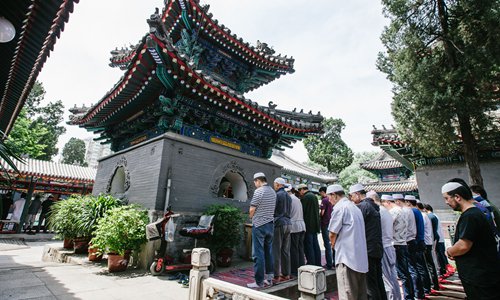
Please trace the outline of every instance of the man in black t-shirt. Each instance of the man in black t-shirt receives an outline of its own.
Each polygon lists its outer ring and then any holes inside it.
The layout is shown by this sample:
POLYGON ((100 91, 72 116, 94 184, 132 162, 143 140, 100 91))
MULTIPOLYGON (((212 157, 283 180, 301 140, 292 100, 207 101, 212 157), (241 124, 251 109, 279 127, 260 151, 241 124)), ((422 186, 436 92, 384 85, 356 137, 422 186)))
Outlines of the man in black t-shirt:
POLYGON ((449 259, 455 260, 461 281, 468 299, 495 300, 500 299, 500 261, 497 256, 496 242, 487 220, 483 213, 475 206, 472 200, 472 194, 468 188, 456 182, 449 182, 442 187, 442 193, 446 203, 454 210, 462 213, 457 223, 454 242, 454 245, 446 250, 446 254, 449 259))

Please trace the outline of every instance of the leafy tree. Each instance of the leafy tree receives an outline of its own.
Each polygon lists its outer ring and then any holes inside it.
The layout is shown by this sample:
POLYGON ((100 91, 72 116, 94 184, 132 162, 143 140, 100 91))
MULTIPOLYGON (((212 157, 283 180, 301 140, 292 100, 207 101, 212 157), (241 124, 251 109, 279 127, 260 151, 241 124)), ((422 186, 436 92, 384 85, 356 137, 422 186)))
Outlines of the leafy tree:
POLYGON ((497 121, 493 112, 498 108, 500 96, 500 54, 500 13, 497 0, 465 1, 443 0, 383 0, 384 13, 392 21, 380 37, 387 50, 379 55, 377 66, 394 84, 392 110, 401 135, 412 147, 425 156, 441 156, 453 154, 462 149, 469 170, 471 183, 482 185, 483 181, 478 161, 478 149, 493 140, 492 135, 498 137, 497 121))
POLYGON ((63 134, 66 130, 64 127, 59 125, 63 120, 64 106, 60 100, 52 102, 45 106, 39 106, 45 96, 45 91, 41 83, 36 82, 26 100, 24 108, 17 119, 6 143, 11 146, 14 152, 19 155, 26 155, 32 158, 44 160, 51 160, 58 152, 57 144, 59 136, 63 134))
MULTIPOLYGON (((16 166, 14 162, 14 160, 24 162, 20 157, 16 155, 12 149, 7 145, 3 139, 0 139, 0 158, 4 160, 7 164, 9 166, 16 172, 19 173, 19 171, 16 166)), ((4 172, 5 172, 8 177, 8 175, 6 167, 2 164, 0 164, 0 170, 4 172)), ((4 132, 0 130, 0 136, 4 136, 4 132)))
POLYGON ((5 143, 12 151, 12 152, 18 156, 26 155, 32 158, 38 159, 44 155, 46 146, 43 141, 43 140, 47 133, 47 129, 41 124, 34 124, 34 122, 27 117, 27 112, 23 107, 5 143))
POLYGON ((89 165, 85 162, 85 153, 86 149, 84 141, 80 139, 72 137, 65 145, 62 152, 62 162, 67 164, 71 164, 83 166, 89 165))
POLYGON ((358 183, 366 183, 371 182, 377 180, 377 176, 371 173, 366 170, 362 169, 360 165, 365 162, 372 160, 377 156, 377 152, 362 152, 354 154, 354 158, 351 164, 339 173, 339 182, 346 190, 352 185, 358 183))
POLYGON ((344 122, 340 119, 328 118, 323 121, 324 134, 320 136, 310 136, 304 140, 304 145, 308 152, 308 156, 311 161, 326 167, 327 171, 338 173, 351 164, 353 157, 353 152, 344 142, 341 137, 341 132, 345 127, 344 122))

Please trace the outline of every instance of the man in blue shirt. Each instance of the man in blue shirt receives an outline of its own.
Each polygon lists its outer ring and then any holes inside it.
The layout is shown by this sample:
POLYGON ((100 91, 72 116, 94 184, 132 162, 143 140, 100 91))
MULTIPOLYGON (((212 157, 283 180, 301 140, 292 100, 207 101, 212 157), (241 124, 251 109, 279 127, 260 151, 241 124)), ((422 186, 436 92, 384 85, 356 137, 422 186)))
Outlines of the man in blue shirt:
POLYGON ((412 209, 415 219, 417 233, 415 240, 409 242, 408 246, 410 254, 410 258, 413 262, 412 267, 410 267, 410 272, 412 276, 416 293, 418 299, 424 299, 426 294, 430 294, 431 290, 431 284, 425 261, 425 229, 423 216, 420 211, 416 206, 417 202, 415 196, 411 195, 406 195, 405 200, 410 208, 412 209))

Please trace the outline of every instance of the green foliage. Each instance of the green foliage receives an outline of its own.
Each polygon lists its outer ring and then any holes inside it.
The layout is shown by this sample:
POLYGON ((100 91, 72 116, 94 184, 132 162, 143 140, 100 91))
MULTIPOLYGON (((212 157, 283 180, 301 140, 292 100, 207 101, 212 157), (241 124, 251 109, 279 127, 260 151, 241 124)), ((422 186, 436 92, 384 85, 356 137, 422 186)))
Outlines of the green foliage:
POLYGON ((22 109, 6 141, 5 142, 6 146, 13 150, 11 151, 18 156, 27 155, 31 158, 38 159, 42 157, 47 146, 42 142, 48 130, 43 126, 39 124, 34 124, 34 122, 27 117, 27 113, 25 109, 22 109))
POLYGON ((311 161, 326 167, 328 172, 340 173, 345 168, 350 165, 353 159, 353 153, 352 151, 341 138, 341 133, 345 126, 344 122, 340 119, 327 118, 323 122, 323 126, 325 133, 321 136, 313 136, 307 137, 304 141, 304 145, 308 152, 308 156, 311 161))
POLYGON ((55 202, 51 207, 51 212, 48 218, 48 227, 64 238, 72 238, 85 236, 81 230, 79 223, 80 219, 84 212, 85 206, 85 201, 84 197, 71 197, 67 199, 55 202))
POLYGON ((97 196, 90 195, 80 196, 76 196, 77 198, 81 198, 84 203, 82 215, 78 217, 77 225, 80 236, 91 237, 97 228, 98 223, 101 218, 103 218, 108 211, 116 207, 118 207, 122 204, 121 200, 110 195, 100 194, 97 196))
POLYGON ((371 182, 377 180, 377 177, 373 174, 361 168, 360 165, 365 162, 372 160, 377 156, 377 152, 361 152, 356 154, 355 152, 353 162, 339 174, 339 182, 346 190, 352 185, 358 183, 364 183, 371 182))
POLYGON ((45 90, 40 82, 36 82, 27 98, 25 105, 15 123, 7 141, 7 143, 17 155, 28 155, 29 157, 44 160, 51 160, 53 156, 58 153, 57 144, 58 139, 66 130, 64 127, 59 125, 63 120, 64 107, 61 101, 51 102, 45 106, 39 106, 45 96, 45 90))
POLYGON ((242 238, 242 231, 244 218, 240 209, 229 204, 215 204, 208 207, 204 214, 205 215, 214 215, 214 231, 212 236, 207 241, 212 252, 216 253, 225 248, 232 248, 239 244, 242 238))
POLYGON ((80 139, 72 137, 65 145, 62 152, 62 163, 84 166, 86 165, 85 158, 85 152, 86 150, 84 141, 80 139))
POLYGON ((126 250, 140 251, 140 246, 147 242, 145 228, 149 221, 146 211, 142 210, 139 206, 135 205, 124 206, 116 207, 108 211, 106 215, 99 220, 97 229, 94 233, 94 237, 91 242, 94 248, 111 253, 116 253, 123 256, 126 250))
MULTIPOLYGON (((7 164, 9 166, 16 172, 19 173, 19 171, 16 166, 13 160, 15 160, 20 161, 24 163, 24 161, 18 156, 14 152, 4 141, 4 140, 0 139, 0 159, 3 159, 7 164)), ((0 170, 6 173, 7 177, 9 177, 7 170, 3 164, 0 164, 0 170)), ((0 130, 0 136, 4 137, 4 132, 0 130)))
POLYGON ((392 110, 399 132, 404 140, 410 142, 412 147, 425 156, 443 156, 451 154, 460 149, 459 141, 463 138, 464 146, 473 149, 475 142, 486 146, 494 140, 493 136, 498 137, 498 119, 493 112, 499 108, 500 64, 500 11, 497 0, 468 1, 435 0, 419 1, 397 0, 383 0, 384 13, 391 21, 380 38, 388 51, 379 55, 377 66, 394 84, 392 110), (468 123, 471 127, 472 140, 466 140, 468 123))

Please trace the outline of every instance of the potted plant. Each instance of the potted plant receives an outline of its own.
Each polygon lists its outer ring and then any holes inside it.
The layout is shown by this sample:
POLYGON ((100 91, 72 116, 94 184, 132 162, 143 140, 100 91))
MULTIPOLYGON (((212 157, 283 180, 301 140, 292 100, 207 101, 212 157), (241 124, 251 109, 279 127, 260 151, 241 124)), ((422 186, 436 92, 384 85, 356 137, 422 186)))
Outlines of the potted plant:
POLYGON ((149 222, 147 212, 143 210, 137 205, 124 206, 116 207, 108 211, 106 215, 98 221, 98 225, 91 242, 93 247, 97 248, 101 253, 104 251, 108 253, 108 268, 110 272, 124 271, 127 267, 131 251, 139 251, 141 246, 147 242, 146 236, 144 228, 149 222))
POLYGON ((243 215, 240 209, 230 204, 213 204, 203 213, 206 215, 214 215, 214 228, 213 235, 208 238, 208 243, 212 252, 216 254, 217 265, 223 267, 230 266, 233 254, 233 248, 240 243, 242 236, 242 223, 244 220, 243 215))
POLYGON ((57 201, 51 206, 51 213, 48 219, 48 227, 57 233, 60 237, 64 239, 64 248, 71 249, 73 248, 73 240, 81 235, 79 231, 79 227, 77 226, 79 218, 83 214, 84 200, 80 197, 70 197, 69 199, 57 201))
MULTIPOLYGON (((79 229, 79 234, 87 238, 83 240, 85 248, 88 248, 88 257, 90 261, 97 261, 101 259, 102 255, 97 254, 98 249, 88 244, 97 228, 98 222, 110 209, 117 207, 121 205, 121 200, 110 195, 101 194, 97 196, 88 195, 83 197, 84 205, 82 214, 77 222, 77 225, 79 229)), ((76 251, 76 243, 75 245, 75 253, 76 251)))

